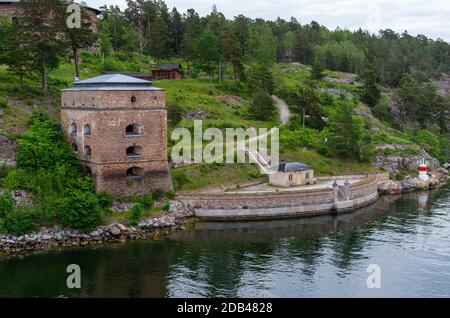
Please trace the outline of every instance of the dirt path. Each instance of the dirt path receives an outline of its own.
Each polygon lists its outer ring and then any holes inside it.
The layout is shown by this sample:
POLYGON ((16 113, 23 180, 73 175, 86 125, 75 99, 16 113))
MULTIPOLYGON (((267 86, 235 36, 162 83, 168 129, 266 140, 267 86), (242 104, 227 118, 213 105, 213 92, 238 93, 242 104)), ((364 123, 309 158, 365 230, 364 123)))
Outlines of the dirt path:
POLYGON ((272 96, 273 99, 280 111, 280 121, 282 125, 288 124, 291 114, 288 106, 283 100, 276 96, 272 96))

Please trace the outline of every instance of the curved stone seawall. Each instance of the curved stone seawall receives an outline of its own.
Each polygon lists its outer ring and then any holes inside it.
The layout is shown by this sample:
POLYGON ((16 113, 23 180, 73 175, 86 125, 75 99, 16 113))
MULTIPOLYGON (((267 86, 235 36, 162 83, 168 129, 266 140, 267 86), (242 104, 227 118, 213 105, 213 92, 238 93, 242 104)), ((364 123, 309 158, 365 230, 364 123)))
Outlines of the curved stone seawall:
MULTIPOLYGON (((318 189, 282 190, 275 192, 222 192, 218 193, 206 192, 197 192, 180 194, 179 199, 194 209, 196 216, 202 219, 217 220, 226 220, 259 219, 310 216, 332 213, 339 213, 348 212, 374 203, 378 198, 378 191, 379 175, 366 175, 358 182, 350 185, 346 191, 342 185, 334 189, 328 188, 318 189)), ((333 180, 340 179, 347 179, 349 176, 332 178, 333 180)))

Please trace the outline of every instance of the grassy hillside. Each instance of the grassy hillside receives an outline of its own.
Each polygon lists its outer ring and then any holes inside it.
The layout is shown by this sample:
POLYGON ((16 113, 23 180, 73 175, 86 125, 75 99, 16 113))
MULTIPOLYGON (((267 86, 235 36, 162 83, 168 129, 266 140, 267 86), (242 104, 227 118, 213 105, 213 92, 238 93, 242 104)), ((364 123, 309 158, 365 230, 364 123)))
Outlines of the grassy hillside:
MULTIPOLYGON (((255 120, 249 114, 248 109, 251 102, 248 92, 244 89, 235 89, 230 78, 226 78, 220 85, 205 78, 201 76, 197 78, 184 79, 179 81, 155 81, 153 85, 166 89, 168 106, 175 104, 181 108, 185 116, 190 114, 195 117, 198 112, 205 112, 204 127, 216 127, 220 128, 235 127, 273 127, 278 125, 277 114, 272 120, 266 121, 255 120)), ((74 72, 71 63, 61 62, 58 68, 49 72, 51 95, 44 99, 39 89, 39 77, 26 78, 24 89, 20 89, 18 79, 8 74, 4 68, 0 68, 0 96, 4 97, 8 105, 4 109, 0 124, 0 134, 12 139, 26 130, 29 115, 33 108, 40 107, 54 118, 59 120, 60 89, 71 85, 74 72)), ((370 164, 330 157, 323 153, 323 137, 319 131, 287 128, 281 128, 281 160, 298 161, 314 166, 318 174, 335 174, 374 171, 370 164)), ((407 136, 374 117, 368 107, 358 102, 359 82, 348 74, 326 71, 326 78, 317 83, 322 97, 335 100, 342 98, 354 99, 358 105, 356 111, 361 115, 371 128, 376 128, 377 132, 373 136, 375 144, 395 143, 411 145, 411 156, 420 149, 407 136)), ((174 169, 173 179, 176 190, 188 190, 228 183, 255 180, 262 177, 254 165, 213 165, 203 164, 174 169)), ((103 64, 98 56, 85 53, 80 66, 82 79, 100 75, 105 70, 117 69, 121 71, 137 71, 150 72, 150 66, 148 58, 137 55, 126 57, 120 55, 111 57, 103 64)), ((283 98, 289 90, 293 90, 304 84, 310 76, 310 68, 305 66, 278 64, 273 69, 276 95, 283 98)), ((183 119, 179 125, 188 128, 193 126, 193 119, 183 119)), ((332 115, 335 110, 332 103, 324 108, 327 114, 332 115)), ((292 111, 295 115, 297 111, 294 107, 292 111)))

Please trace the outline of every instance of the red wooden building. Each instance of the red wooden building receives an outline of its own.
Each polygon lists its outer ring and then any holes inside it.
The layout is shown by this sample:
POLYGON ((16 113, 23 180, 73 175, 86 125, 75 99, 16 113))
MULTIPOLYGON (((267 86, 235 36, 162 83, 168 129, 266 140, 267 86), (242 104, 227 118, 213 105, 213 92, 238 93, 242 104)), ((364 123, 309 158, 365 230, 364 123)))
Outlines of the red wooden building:
POLYGON ((182 75, 181 69, 181 65, 180 64, 172 63, 159 63, 153 71, 152 69, 152 74, 154 79, 160 79, 177 80, 181 79, 182 75))

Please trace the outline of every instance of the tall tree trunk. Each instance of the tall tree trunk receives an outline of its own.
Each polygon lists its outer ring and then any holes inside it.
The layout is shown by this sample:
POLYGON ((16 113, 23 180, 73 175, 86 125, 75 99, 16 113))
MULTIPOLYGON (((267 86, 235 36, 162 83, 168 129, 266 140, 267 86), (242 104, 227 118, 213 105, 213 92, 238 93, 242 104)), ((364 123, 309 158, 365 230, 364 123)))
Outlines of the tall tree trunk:
POLYGON ((78 58, 78 51, 76 47, 72 47, 74 60, 75 72, 75 77, 79 79, 80 78, 78 58))
POLYGON ((140 53, 143 54, 143 33, 142 22, 143 21, 139 20, 138 25, 139 25, 138 29, 139 35, 140 49, 140 53))
POLYGON ((47 78, 46 67, 46 63, 45 59, 42 59, 41 64, 41 85, 43 92, 44 96, 47 96, 48 89, 47 78))
POLYGON ((24 87, 24 75, 21 73, 19 76, 20 84, 20 88, 23 89, 24 87))

